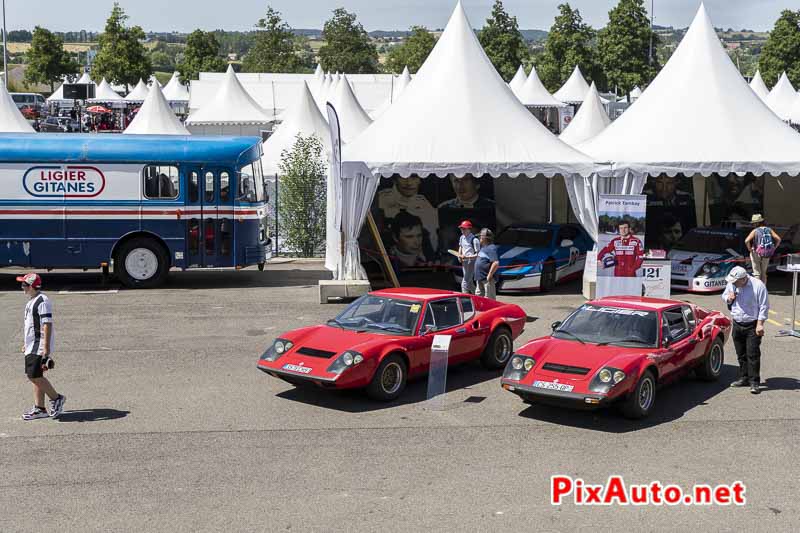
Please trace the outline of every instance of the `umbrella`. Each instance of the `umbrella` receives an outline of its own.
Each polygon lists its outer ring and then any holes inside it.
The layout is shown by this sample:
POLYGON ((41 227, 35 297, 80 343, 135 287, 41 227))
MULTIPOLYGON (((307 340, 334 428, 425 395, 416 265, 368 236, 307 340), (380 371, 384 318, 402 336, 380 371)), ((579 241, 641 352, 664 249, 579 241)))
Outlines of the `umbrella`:
POLYGON ((92 113, 111 113, 111 110, 103 106, 99 105, 94 105, 96 106, 91 106, 86 109, 87 112, 92 113))

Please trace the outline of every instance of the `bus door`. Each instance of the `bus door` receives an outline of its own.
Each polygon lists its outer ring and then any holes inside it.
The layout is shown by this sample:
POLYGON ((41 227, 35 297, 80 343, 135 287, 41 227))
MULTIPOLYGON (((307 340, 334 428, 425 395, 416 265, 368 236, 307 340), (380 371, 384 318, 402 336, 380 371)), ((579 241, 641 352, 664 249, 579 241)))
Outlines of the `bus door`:
POLYGON ((187 200, 187 266, 221 267, 233 265, 233 197, 231 189, 231 175, 228 170, 220 169, 191 167, 186 170, 189 193, 187 200))

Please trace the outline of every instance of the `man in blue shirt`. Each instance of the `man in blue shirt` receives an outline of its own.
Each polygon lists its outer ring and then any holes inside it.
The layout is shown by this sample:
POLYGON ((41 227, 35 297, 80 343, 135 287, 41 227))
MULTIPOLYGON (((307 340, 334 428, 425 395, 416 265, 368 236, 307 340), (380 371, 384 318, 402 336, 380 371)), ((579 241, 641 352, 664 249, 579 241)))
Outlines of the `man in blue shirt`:
POLYGON ((722 297, 730 310, 733 321, 732 338, 740 366, 739 373, 739 379, 732 383, 731 387, 741 387, 749 385, 751 394, 759 394, 760 376, 760 362, 761 354, 760 347, 764 332, 764 322, 768 319, 769 306, 768 293, 766 287, 759 279, 749 276, 744 268, 737 266, 732 269, 726 279, 728 283, 722 297))
POLYGON ((469 220, 465 220, 458 226, 462 233, 459 242, 458 257, 462 264, 463 275, 462 279, 461 288, 462 293, 474 293, 474 286, 475 262, 480 248, 479 239, 472 233, 473 225, 469 220))
POLYGON ((475 264, 476 295, 492 299, 496 299, 496 273, 499 267, 499 259, 497 246, 493 244, 493 232, 487 228, 483 228, 480 233, 480 249, 475 264))

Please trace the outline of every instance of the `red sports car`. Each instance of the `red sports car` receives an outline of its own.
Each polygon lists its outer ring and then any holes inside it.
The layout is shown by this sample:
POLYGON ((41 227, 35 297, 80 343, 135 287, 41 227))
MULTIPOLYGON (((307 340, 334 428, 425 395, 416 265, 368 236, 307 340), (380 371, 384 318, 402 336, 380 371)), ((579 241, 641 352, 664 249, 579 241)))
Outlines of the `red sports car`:
POLYGON ((371 398, 387 401, 397 398, 404 390, 407 380, 426 373, 430 363, 433 335, 451 335, 448 364, 480 358, 483 364, 490 369, 502 369, 513 352, 513 342, 523 331, 526 315, 520 307, 476 296, 447 291, 415 288, 399 288, 372 292, 356 300, 335 318, 322 325, 293 330, 278 337, 261 357, 257 365, 260 370, 293 384, 312 383, 322 387, 340 389, 364 388, 371 398))
POLYGON ((724 357, 723 347, 731 331, 731 320, 718 311, 709 311, 686 302, 638 297, 610 297, 586 303, 572 313, 562 322, 553 323, 553 335, 531 341, 516 352, 507 365, 501 382, 503 388, 518 395, 528 403, 538 402, 584 408, 594 408, 621 401, 623 413, 629 418, 641 418, 647 415, 654 405, 657 385, 663 384, 693 368, 702 379, 716 380, 720 374, 724 357))

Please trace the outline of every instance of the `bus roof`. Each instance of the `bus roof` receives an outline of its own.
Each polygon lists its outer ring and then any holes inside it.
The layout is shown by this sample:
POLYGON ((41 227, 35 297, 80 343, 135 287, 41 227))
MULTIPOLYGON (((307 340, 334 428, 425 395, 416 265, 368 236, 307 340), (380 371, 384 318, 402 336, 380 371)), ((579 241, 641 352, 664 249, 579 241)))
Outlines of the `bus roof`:
POLYGON ((151 163, 155 164, 180 163, 220 164, 240 167, 261 158, 261 140, 257 137, 152 135, 94 134, 54 134, 6 133, 0 135, 0 163, 15 162, 118 163, 151 163))

